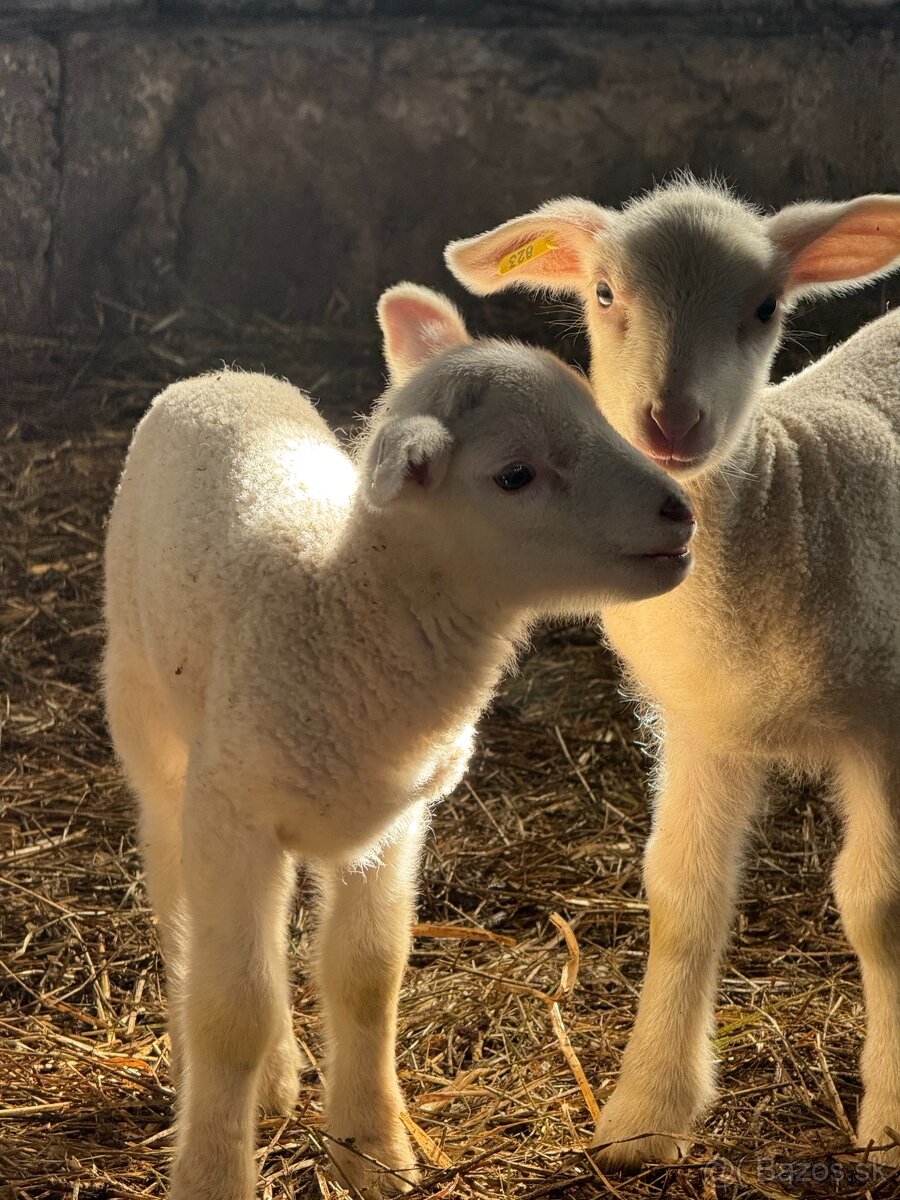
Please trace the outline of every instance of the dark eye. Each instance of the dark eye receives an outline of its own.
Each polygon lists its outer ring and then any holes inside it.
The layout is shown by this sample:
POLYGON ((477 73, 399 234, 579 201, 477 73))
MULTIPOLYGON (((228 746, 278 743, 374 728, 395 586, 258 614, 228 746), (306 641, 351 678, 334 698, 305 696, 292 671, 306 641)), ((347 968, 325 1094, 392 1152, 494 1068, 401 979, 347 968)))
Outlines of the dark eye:
POLYGON ((777 297, 773 296, 767 297, 757 309, 755 314, 758 320, 765 323, 771 320, 777 310, 778 304, 777 297))
POLYGON ((602 281, 597 286, 596 291, 597 299, 601 306, 606 307, 611 306, 614 300, 614 294, 609 284, 602 281))
POLYGON ((511 463, 505 467, 493 477, 495 483, 504 491, 517 491, 527 486, 534 480, 536 473, 535 468, 523 463, 511 463))

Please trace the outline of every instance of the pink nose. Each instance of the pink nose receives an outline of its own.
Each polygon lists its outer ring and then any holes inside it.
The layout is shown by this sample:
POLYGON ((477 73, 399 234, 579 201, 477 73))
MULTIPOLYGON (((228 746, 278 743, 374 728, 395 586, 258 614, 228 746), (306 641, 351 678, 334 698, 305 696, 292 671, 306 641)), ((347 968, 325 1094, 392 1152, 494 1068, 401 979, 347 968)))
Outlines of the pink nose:
POLYGON ((654 453, 665 455, 686 451, 699 431, 705 415, 702 409, 692 402, 676 405, 652 405, 646 412, 645 430, 650 449, 654 453))

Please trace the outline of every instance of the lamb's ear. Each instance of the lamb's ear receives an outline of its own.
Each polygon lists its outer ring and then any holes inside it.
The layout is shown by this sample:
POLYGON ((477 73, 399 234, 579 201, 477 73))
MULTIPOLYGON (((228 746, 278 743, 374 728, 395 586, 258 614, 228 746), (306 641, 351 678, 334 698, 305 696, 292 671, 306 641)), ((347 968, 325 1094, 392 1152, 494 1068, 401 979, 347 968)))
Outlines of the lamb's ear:
POLYGON ((402 384, 426 361, 454 347, 471 341, 459 312, 447 298, 427 288, 409 283, 401 283, 385 291, 379 300, 377 313, 384 340, 384 353, 392 384, 402 384))
POLYGON ((800 203, 788 206, 767 220, 770 238, 788 255, 790 270, 786 288, 789 297, 847 291, 900 267, 900 196, 871 195, 844 203, 800 203))
POLYGON ((365 500, 373 507, 382 508, 398 498, 404 491, 429 490, 438 486, 446 473, 453 449, 453 440, 447 428, 433 416, 420 416, 388 418, 372 438, 364 456, 362 474, 365 500))
POLYGON ((584 198, 566 197, 548 202, 532 212, 509 221, 482 235, 449 243, 445 250, 446 264, 455 277, 472 292, 483 295, 514 286, 549 289, 558 292, 579 291, 590 279, 592 254, 596 246, 596 236, 609 227, 615 215, 584 198))

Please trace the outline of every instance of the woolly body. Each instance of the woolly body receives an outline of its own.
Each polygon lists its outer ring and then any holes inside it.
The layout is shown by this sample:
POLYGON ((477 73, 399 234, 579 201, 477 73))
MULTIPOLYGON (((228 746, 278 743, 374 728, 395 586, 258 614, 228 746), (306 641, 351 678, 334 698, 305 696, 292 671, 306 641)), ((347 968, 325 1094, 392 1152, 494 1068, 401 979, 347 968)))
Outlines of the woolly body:
POLYGON ((396 539, 357 501, 357 470, 307 398, 285 382, 230 372, 172 386, 159 398, 138 429, 110 534, 109 558, 126 566, 110 574, 107 601, 110 624, 127 638, 127 650, 146 661, 176 714, 185 744, 192 744, 204 726, 215 729, 220 770, 255 790, 249 814, 277 826, 284 845, 305 856, 344 862, 367 852, 412 802, 437 800, 455 785, 470 751, 472 723, 512 650, 511 641, 481 632, 463 613, 442 613, 440 630, 430 630, 431 599, 445 586, 430 562, 423 576, 406 559, 398 571, 396 539), (141 486, 152 462, 152 486, 141 486), (472 678, 475 661, 483 663, 480 678, 472 678), (340 697, 340 713, 334 713, 331 698, 340 697))

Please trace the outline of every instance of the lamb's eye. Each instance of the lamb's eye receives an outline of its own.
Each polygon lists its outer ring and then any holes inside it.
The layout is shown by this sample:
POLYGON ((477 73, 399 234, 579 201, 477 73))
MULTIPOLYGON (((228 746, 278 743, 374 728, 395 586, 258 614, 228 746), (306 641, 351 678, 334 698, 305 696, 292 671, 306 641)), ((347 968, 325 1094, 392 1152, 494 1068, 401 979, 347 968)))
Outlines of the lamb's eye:
POLYGON ((609 284, 602 280, 597 286, 596 291, 597 299, 601 306, 606 307, 610 307, 614 300, 614 294, 609 284))
POLYGON ((759 321, 765 323, 771 320, 777 310, 778 304, 777 296, 772 295, 767 297, 757 309, 755 315, 759 321))
POLYGON ((507 465, 493 477, 496 484, 504 491, 517 491, 529 485, 534 479, 536 475, 535 469, 527 464, 516 462, 507 465))

